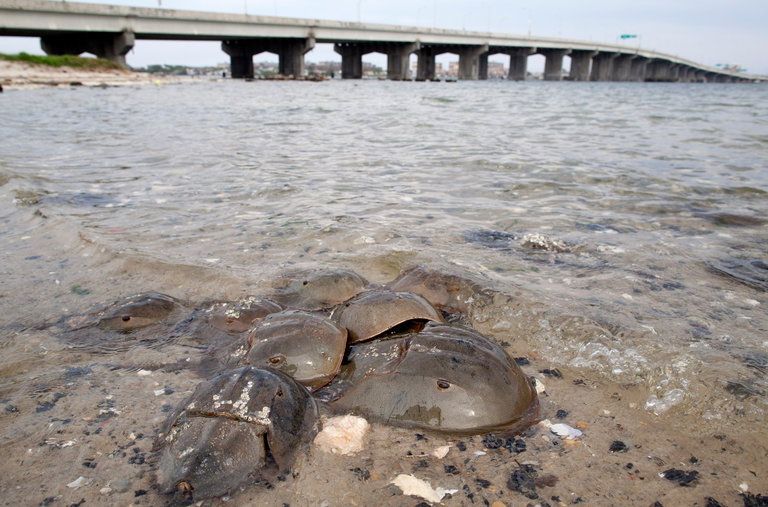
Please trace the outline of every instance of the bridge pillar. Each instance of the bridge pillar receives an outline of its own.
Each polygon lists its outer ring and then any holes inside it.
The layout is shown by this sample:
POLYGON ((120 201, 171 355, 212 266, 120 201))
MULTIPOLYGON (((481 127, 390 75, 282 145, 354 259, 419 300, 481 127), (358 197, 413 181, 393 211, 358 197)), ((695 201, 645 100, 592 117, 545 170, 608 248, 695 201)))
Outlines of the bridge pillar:
POLYGON ((636 55, 620 54, 613 60, 611 72, 611 81, 629 81, 631 77, 632 62, 636 55))
POLYGON ((518 81, 526 79, 527 73, 527 60, 529 56, 536 53, 537 49, 532 47, 530 48, 514 48, 509 50, 510 61, 508 79, 518 81))
POLYGON ((539 53, 545 56, 544 80, 551 81, 560 81, 563 77, 562 66, 563 68, 563 60, 565 55, 570 53, 570 50, 562 49, 547 49, 545 50, 539 50, 539 53))
POLYGON ((435 79, 436 71, 435 59, 436 53, 434 48, 430 47, 421 47, 417 52, 417 72, 416 81, 427 81, 435 79))
POLYGON ((226 40, 222 42, 222 50, 230 56, 230 72, 232 78, 253 78, 254 74, 253 57, 254 53, 250 46, 249 41, 245 40, 226 40))
POLYGON ((672 64, 670 68, 670 81, 674 82, 678 82, 680 77, 680 73, 681 65, 679 64, 672 64))
POLYGON ((463 80, 470 80, 487 79, 487 73, 488 45, 482 46, 472 46, 463 48, 458 51, 459 57, 458 79, 463 80), (481 67, 484 67, 485 75, 480 74, 481 67), (485 62, 481 65, 481 60, 485 62))
POLYGON ((592 68, 590 80, 593 81, 610 81, 612 77, 613 60, 620 55, 617 53, 599 53, 592 59, 592 68))
POLYGON ((650 59, 640 56, 636 56, 632 61, 631 65, 630 74, 629 80, 642 82, 646 80, 647 67, 650 62, 650 59))
POLYGON ((47 54, 58 55, 70 54, 79 55, 85 52, 93 54, 100 58, 106 59, 114 62, 121 66, 126 67, 125 55, 133 48, 135 41, 134 33, 129 31, 118 33, 80 33, 53 35, 41 37, 41 47, 47 54))
POLYGON ((230 56, 231 74, 233 78, 254 78, 253 56, 265 52, 270 52, 279 56, 279 73, 286 76, 301 76, 304 72, 304 54, 314 47, 314 39, 287 38, 283 39, 266 39, 245 39, 223 40, 221 46, 223 51, 230 56))
POLYGON ((296 77, 304 75, 305 71, 305 54, 314 48, 315 44, 314 38, 306 39, 284 39, 276 40, 274 48, 279 56, 279 74, 286 76, 292 76, 296 77))
POLYGON ((484 53, 480 55, 479 60, 478 79, 483 80, 488 80, 488 58, 490 55, 489 51, 484 53))
POLYGON ((352 43, 336 43, 334 46, 334 51, 342 56, 342 66, 341 71, 343 79, 361 79, 363 74, 362 60, 363 52, 359 44, 352 43))
POLYGON ((648 81, 663 81, 668 80, 669 69, 671 62, 665 60, 653 59, 649 64, 647 68, 646 79, 648 81))
POLYGON ((569 79, 573 81, 589 81, 591 61, 594 56, 597 55, 597 51, 575 50, 571 54, 571 64, 569 76, 569 79))
POLYGON ((417 43, 403 44, 387 50, 388 61, 387 68, 387 78, 391 80, 405 80, 409 79, 409 62, 411 53, 418 51, 421 43, 417 43))

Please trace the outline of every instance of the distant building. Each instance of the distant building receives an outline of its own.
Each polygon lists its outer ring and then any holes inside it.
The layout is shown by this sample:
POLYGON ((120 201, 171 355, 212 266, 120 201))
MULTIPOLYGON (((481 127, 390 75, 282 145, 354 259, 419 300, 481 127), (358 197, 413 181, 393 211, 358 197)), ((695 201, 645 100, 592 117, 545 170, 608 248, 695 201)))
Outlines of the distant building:
POLYGON ((499 62, 488 61, 488 78, 492 78, 503 79, 507 76, 508 72, 507 68, 505 68, 503 63, 499 62))

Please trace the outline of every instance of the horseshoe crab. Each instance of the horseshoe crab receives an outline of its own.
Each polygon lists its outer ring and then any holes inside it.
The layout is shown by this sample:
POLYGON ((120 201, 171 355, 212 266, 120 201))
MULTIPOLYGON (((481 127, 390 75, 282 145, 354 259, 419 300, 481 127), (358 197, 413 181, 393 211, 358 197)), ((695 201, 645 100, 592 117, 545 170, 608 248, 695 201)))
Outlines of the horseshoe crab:
POLYGON ((456 326, 432 325, 420 333, 412 335, 403 359, 389 373, 364 375, 357 384, 331 405, 336 409, 359 414, 384 423, 453 432, 480 433, 494 430, 519 432, 534 422, 538 414, 538 401, 534 388, 515 362, 500 348, 479 334, 456 326))
POLYGON ((194 310, 190 316, 175 326, 169 333, 169 339, 175 343, 204 350, 202 357, 194 366, 201 375, 208 377, 242 365, 248 346, 248 334, 255 324, 270 314, 281 311, 282 307, 268 299, 250 296, 234 302, 204 304, 194 310))
POLYGON ((237 334, 249 331, 253 328, 254 323, 266 317, 267 315, 280 312, 283 308, 272 300, 253 297, 248 297, 234 303, 221 305, 223 306, 217 309, 206 319, 209 324, 214 327, 225 332, 237 334))
POLYGON ((350 344, 370 339, 409 321, 430 321, 443 322, 442 318, 429 302, 422 297, 412 293, 377 290, 365 292, 347 301, 336 308, 332 314, 332 318, 341 326, 348 328, 350 344))
POLYGON ((480 294, 480 288, 475 282, 457 275, 449 274, 419 266, 407 270, 387 287, 391 290, 411 292, 422 296, 438 309, 450 313, 469 314, 471 304, 480 294))
POLYGON ((348 349, 338 373, 329 383, 313 393, 315 397, 325 402, 332 402, 337 400, 361 381, 366 375, 384 375, 392 373, 404 358, 410 343, 410 333, 352 344, 348 349))
POLYGON ((304 387, 282 372, 245 366, 228 372, 198 385, 194 393, 178 407, 165 424, 156 446, 158 454, 155 482, 162 493, 172 493, 196 500, 225 495, 252 477, 262 477, 269 472, 266 459, 268 450, 281 471, 291 467, 298 447, 313 436, 318 415, 316 404, 304 387))
POLYGON ((328 383, 337 374, 343 358, 347 341, 347 330, 338 326, 322 314, 315 314, 302 311, 291 310, 270 315, 257 326, 250 338, 250 349, 247 355, 247 362, 258 367, 269 367, 283 371, 308 388, 313 391, 328 383))
POLYGON ((136 295, 114 304, 101 315, 97 325, 101 329, 127 333, 149 326, 164 320, 180 305, 172 298, 163 294, 151 292, 136 295))
POLYGON ((324 271, 295 281, 278 293, 274 298, 280 303, 286 306, 306 310, 319 310, 332 307, 354 296, 364 290, 367 283, 364 279, 352 271, 342 270, 335 270, 331 271, 324 271))
POLYGON ((57 324, 64 338, 80 346, 91 346, 97 350, 113 350, 138 341, 149 342, 157 341, 174 323, 182 319, 186 309, 172 297, 154 292, 147 292, 132 296, 84 314, 64 318, 57 324))

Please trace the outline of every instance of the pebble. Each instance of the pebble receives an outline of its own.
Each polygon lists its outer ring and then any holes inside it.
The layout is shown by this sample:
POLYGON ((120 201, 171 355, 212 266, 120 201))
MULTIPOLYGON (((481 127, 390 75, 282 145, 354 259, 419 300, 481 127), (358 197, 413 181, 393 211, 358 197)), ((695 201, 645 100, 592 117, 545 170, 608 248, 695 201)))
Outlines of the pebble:
POLYGON ((609 448, 610 453, 611 452, 626 452, 628 451, 628 447, 624 442, 620 441, 616 440, 618 441, 613 441, 609 448))

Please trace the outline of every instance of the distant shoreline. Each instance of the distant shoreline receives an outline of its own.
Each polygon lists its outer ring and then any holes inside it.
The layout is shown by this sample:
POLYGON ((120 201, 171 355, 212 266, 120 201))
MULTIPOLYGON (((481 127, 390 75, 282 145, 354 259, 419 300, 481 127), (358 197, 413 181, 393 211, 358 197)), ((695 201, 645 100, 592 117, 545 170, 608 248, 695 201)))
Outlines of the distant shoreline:
MULTIPOLYGON (((152 74, 121 69, 97 70, 88 70, 63 66, 59 67, 0 59, 0 84, 4 91, 60 87, 79 87, 134 86, 202 81, 202 79, 193 77, 181 76, 160 76, 152 74)), ((206 83, 213 78, 205 78, 206 83)))

